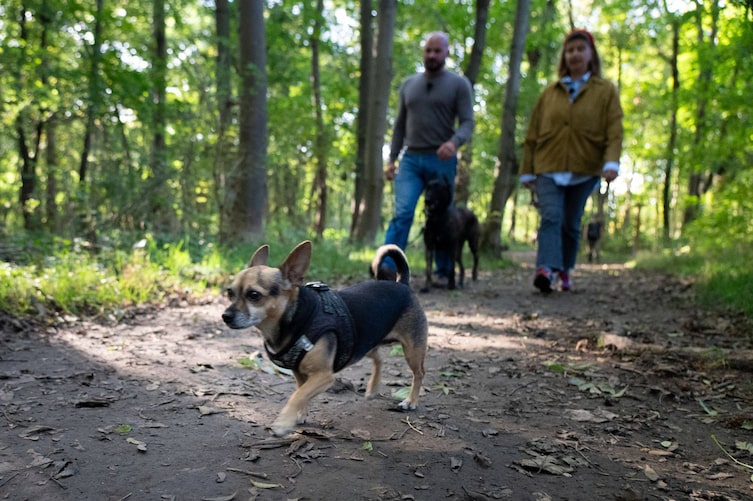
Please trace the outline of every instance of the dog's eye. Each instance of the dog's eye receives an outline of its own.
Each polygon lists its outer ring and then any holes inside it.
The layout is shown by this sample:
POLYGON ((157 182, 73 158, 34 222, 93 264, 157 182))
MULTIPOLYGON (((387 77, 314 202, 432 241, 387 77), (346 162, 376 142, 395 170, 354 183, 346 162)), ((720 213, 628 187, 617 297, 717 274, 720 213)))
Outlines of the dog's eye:
POLYGON ((226 289, 226 294, 229 300, 234 300, 236 296, 235 292, 230 288, 226 289))
POLYGON ((262 299, 263 295, 259 292, 255 290, 252 289, 245 292, 245 298, 252 302, 256 302, 262 299))

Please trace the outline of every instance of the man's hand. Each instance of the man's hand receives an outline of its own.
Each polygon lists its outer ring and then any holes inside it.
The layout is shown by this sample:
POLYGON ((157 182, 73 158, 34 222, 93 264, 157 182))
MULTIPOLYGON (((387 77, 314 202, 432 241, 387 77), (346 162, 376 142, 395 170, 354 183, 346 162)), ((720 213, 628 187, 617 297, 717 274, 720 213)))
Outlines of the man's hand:
POLYGON ((437 153, 439 159, 443 161, 449 160, 451 158, 455 156, 457 152, 457 148, 455 144, 451 141, 447 141, 438 148, 437 153))
POLYGON ((384 172, 385 177, 387 181, 391 181, 394 180, 396 173, 397 168, 395 162, 393 161, 394 162, 389 162, 386 166, 384 172))
POLYGON ((606 183, 610 183, 616 179, 618 175, 618 172, 614 170, 608 169, 607 170, 603 170, 602 175, 602 177, 608 182, 606 183))

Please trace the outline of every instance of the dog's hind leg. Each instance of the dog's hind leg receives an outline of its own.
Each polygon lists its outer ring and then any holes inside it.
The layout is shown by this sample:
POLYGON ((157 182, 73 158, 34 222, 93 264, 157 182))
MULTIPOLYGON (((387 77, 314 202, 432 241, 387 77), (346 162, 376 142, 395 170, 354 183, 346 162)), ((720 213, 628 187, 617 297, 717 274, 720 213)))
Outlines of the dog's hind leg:
POLYGON ((465 269, 463 264, 462 255, 464 242, 461 240, 459 244, 455 250, 455 254, 454 258, 452 275, 456 274, 454 271, 455 261, 458 265, 458 273, 459 275, 458 280, 458 284, 460 288, 464 288, 464 281, 465 269))
POLYGON ((424 361, 427 350, 427 346, 426 342, 428 334, 428 329, 425 319, 419 320, 417 325, 411 326, 415 329, 419 329, 419 334, 415 336, 409 336, 401 337, 401 341, 406 361, 413 374, 412 382, 408 397, 399 404, 399 407, 404 410, 416 410, 425 373, 424 368, 424 361))
POLYGON ((413 374, 412 383, 408 397, 399 404, 399 407, 404 410, 416 410, 424 376, 424 361, 426 350, 426 346, 408 345, 404 345, 405 357, 408 364, 413 374))
POLYGON ((366 357, 371 359, 373 363, 373 370, 366 389, 365 396, 367 399, 371 399, 377 396, 381 377, 382 362, 378 346, 367 353, 366 357))
POLYGON ((425 253, 426 264, 425 283, 424 287, 419 291, 424 292, 430 292, 432 285, 432 270, 434 258, 434 252, 430 244, 427 243, 425 253))
POLYGON ((470 235, 468 239, 469 247, 473 257, 472 280, 475 281, 477 280, 478 269, 479 253, 479 247, 480 231, 479 226, 477 221, 475 221, 470 235))

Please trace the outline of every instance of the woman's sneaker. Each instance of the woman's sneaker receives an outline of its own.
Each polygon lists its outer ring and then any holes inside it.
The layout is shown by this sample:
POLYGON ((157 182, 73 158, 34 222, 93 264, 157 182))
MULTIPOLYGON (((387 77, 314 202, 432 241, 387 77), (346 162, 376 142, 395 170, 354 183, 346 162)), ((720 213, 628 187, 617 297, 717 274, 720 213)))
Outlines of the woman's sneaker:
POLYGON ((539 267, 536 271, 535 277, 533 283, 533 285, 537 288, 543 293, 552 293, 552 274, 549 268, 543 267, 539 267))
POLYGON ((560 282, 560 291, 572 291, 572 284, 569 275, 569 273, 564 271, 559 271, 558 275, 560 282))

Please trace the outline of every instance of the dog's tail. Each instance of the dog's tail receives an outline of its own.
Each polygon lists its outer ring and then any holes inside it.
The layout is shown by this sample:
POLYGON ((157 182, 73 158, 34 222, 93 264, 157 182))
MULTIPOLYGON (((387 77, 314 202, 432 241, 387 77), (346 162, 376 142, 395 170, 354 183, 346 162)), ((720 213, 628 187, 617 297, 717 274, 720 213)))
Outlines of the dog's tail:
POLYGON ((407 259, 404 253, 397 245, 391 244, 385 244, 378 248, 370 266, 370 275, 377 280, 384 280, 397 281, 406 285, 410 285, 410 272, 407 259), (384 262, 385 258, 389 258, 394 262, 395 268, 389 266, 384 262))

